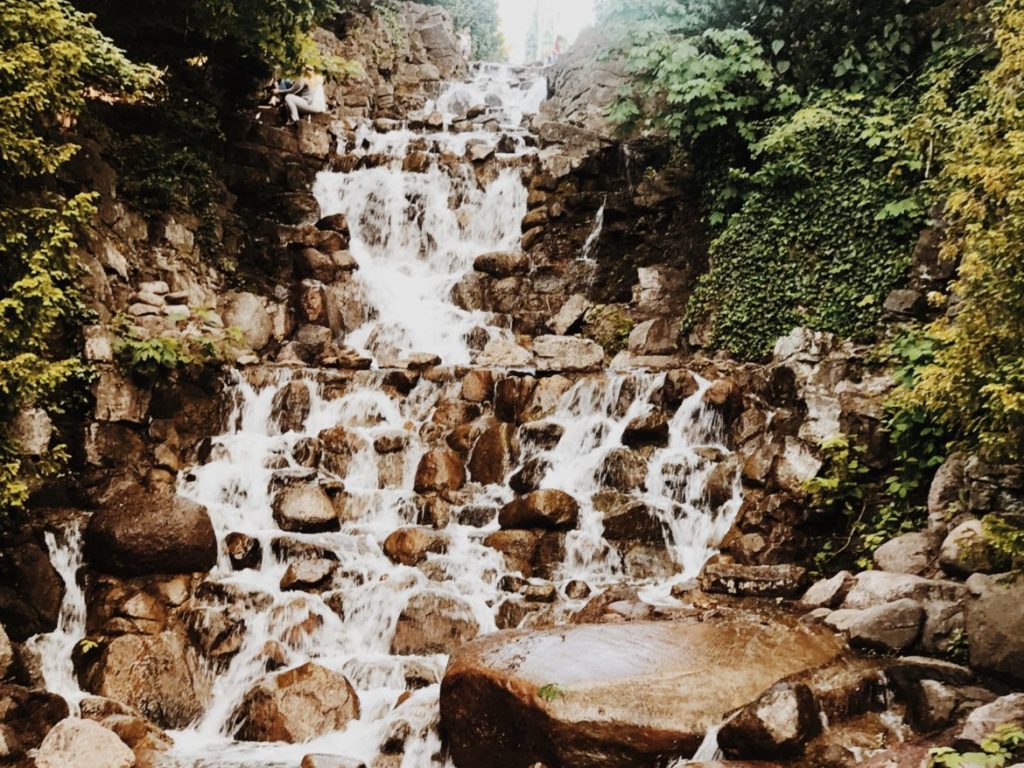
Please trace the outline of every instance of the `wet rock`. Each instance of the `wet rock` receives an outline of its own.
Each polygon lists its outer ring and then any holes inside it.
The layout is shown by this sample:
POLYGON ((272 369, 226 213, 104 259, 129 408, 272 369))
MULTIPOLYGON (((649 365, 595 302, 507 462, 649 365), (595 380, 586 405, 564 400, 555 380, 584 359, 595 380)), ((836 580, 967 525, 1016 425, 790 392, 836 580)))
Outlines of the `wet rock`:
POLYGON ((695 394, 699 389, 698 382, 690 371, 675 369, 667 372, 664 386, 662 390, 662 397, 666 406, 672 408, 676 408, 687 398, 695 394))
POLYGON ((934 569, 934 556, 938 543, 932 533, 926 531, 903 534, 884 543, 874 552, 873 559, 876 567, 883 571, 921 575, 929 575, 934 569))
POLYGON ((379 454, 383 455, 395 453, 403 451, 408 447, 409 441, 409 433, 402 431, 395 431, 382 434, 375 438, 374 443, 374 450, 379 454))
POLYGON ((709 505, 714 509, 719 509, 733 499, 735 495, 735 489, 740 471, 738 459, 733 455, 716 464, 708 475, 705 486, 704 493, 708 500, 709 505))
POLYGON ((540 542, 540 537, 537 532, 528 530, 503 530, 491 534, 484 539, 484 545, 504 554, 507 570, 514 572, 518 572, 528 577, 532 574, 533 564, 540 542))
POLYGON ((473 268, 477 271, 500 278, 526 273, 529 268, 529 257, 524 253, 495 252, 481 255, 474 260, 473 268))
POLYGON ((485 484, 503 484, 506 476, 514 467, 513 440, 515 433, 514 425, 504 422, 493 422, 480 436, 473 445, 468 464, 470 478, 475 482, 485 484))
POLYGON ((782 677, 823 663, 840 652, 833 640, 813 630, 724 615, 708 622, 637 622, 622 624, 583 625, 536 631, 516 630, 483 637, 459 650, 450 661, 441 689, 441 719, 454 762, 464 768, 520 768, 538 761, 550 765, 613 768, 649 764, 674 755, 691 755, 702 741, 709 725, 720 721, 726 713, 746 703, 782 677))
POLYGON ((565 589, 566 597, 571 600, 581 600, 586 598, 591 594, 591 590, 589 586, 586 582, 578 580, 572 580, 567 584, 565 589))
POLYGON ((547 489, 536 491, 515 499, 504 506, 499 513, 499 525, 504 529, 529 529, 538 528, 550 530, 568 530, 575 527, 578 515, 579 505, 570 495, 560 490, 547 489))
POLYGON ((793 598, 803 590, 807 581, 806 569, 793 565, 743 565, 718 562, 707 564, 701 572, 700 579, 701 588, 706 592, 756 597, 778 597, 793 598))
POLYGON ((0 684, 0 743, 7 748, 1 758, 22 756, 30 750, 37 748, 54 725, 69 716, 69 708, 64 699, 58 695, 40 689, 32 690, 21 686, 9 684, 0 684))
POLYGON ((522 494, 528 493, 538 489, 550 466, 547 460, 542 457, 534 456, 524 461, 522 466, 509 478, 509 486, 514 492, 522 494))
POLYGON ((494 392, 494 377, 493 372, 488 370, 475 369, 468 372, 463 378, 461 384, 461 392, 463 399, 478 403, 490 400, 494 392))
POLYGON ((448 448, 433 448, 422 457, 416 471, 414 483, 414 489, 418 494, 433 491, 452 491, 460 489, 465 481, 465 471, 462 460, 456 452, 448 448))
POLYGON ((345 234, 349 234, 349 226, 345 214, 341 213, 330 214, 319 219, 316 223, 316 228, 322 231, 331 231, 345 234))
POLYGON ((524 368, 532 365, 533 358, 530 352, 521 346, 506 338, 496 336, 487 341, 482 351, 475 359, 476 364, 482 367, 505 368, 524 368))
POLYGON ((624 492, 643 489, 646 485, 647 463, 641 455, 634 451, 627 448, 613 448, 607 455, 602 464, 599 476, 604 485, 610 488, 624 492))
POLYGON ((229 559, 234 570, 255 569, 259 567, 262 561, 262 547, 258 539, 243 533, 233 532, 226 535, 224 543, 229 559))
POLYGON ((235 721, 240 724, 236 737, 246 741, 280 741, 295 743, 309 740, 333 731, 343 730, 349 722, 360 717, 360 702, 355 690, 343 675, 311 662, 307 662, 299 667, 274 674, 262 680, 246 692, 235 714, 235 721))
POLYGON ((436 531, 419 527, 405 527, 392 532, 384 541, 383 548, 385 553, 392 562, 408 566, 415 566, 427 559, 428 554, 441 554, 447 550, 448 541, 445 535, 436 531))
POLYGON ((351 758, 325 754, 309 754, 304 756, 300 764, 299 768, 368 768, 362 761, 351 758))
POLYGON ((556 446, 564 433, 564 428, 556 423, 548 421, 527 422, 521 426, 518 434, 520 443, 530 445, 543 450, 550 450, 556 446))
POLYGON ((601 369, 604 361, 604 349, 591 339, 566 336, 538 336, 533 339, 533 350, 537 370, 548 372, 560 371, 571 372, 581 372, 601 369))
POLYGON ((830 578, 821 580, 809 587, 799 602, 799 607, 806 609, 825 608, 836 608, 845 598, 854 581, 852 573, 846 571, 841 571, 830 578))
POLYGON ((0 619, 11 639, 20 642, 37 633, 52 631, 56 628, 65 591, 64 581, 54 567, 47 553, 34 540, 27 538, 16 538, 0 550, 0 619))
POLYGON ((206 508, 172 493, 151 493, 140 487, 132 487, 110 504, 92 515, 85 531, 85 551, 88 561, 101 571, 129 576, 163 573, 182 573, 207 571, 217 563, 217 540, 206 508))
POLYGON ((822 725, 818 705, 813 693, 805 683, 776 683, 755 700, 741 709, 719 731, 719 744, 726 756, 732 759, 776 759, 799 756, 808 742, 822 731, 822 725))
POLYGON ((302 484, 285 487, 274 497, 272 508, 274 521, 283 531, 307 533, 338 530, 339 522, 337 514, 330 498, 319 484, 302 484))
POLYGON ((94 721, 71 717, 58 723, 47 735, 41 744, 35 759, 36 768, 67 768, 72 765, 76 768, 131 768, 136 762, 135 754, 116 734, 94 721))
POLYGON ((967 604, 966 621, 965 625, 972 667, 1007 675, 1018 680, 1024 680, 1024 611, 1020 610, 1024 602, 1024 579, 1011 580, 992 575, 975 574, 967 582, 972 598, 967 604))
POLYGON ((913 645, 919 638, 924 617, 924 610, 918 602, 909 598, 903 598, 895 601, 863 609, 842 609, 835 611, 825 619, 825 624, 848 635, 852 645, 890 651, 902 651, 913 645))
POLYGON ((338 567, 337 563, 328 559, 303 559, 292 563, 288 566, 280 581, 280 590, 285 591, 304 591, 315 592, 330 588, 333 577, 338 567))
POLYGON ((574 294, 562 305, 557 314, 548 321, 547 326, 555 335, 565 335, 578 325, 587 311, 592 307, 592 303, 582 294, 574 294))
POLYGON ((0 625, 0 680, 5 679, 10 668, 14 660, 14 651, 9 638, 1 623, 0 625))
POLYGON ((625 446, 634 448, 649 445, 664 447, 668 444, 669 428, 669 417, 663 410, 654 410, 647 414, 634 418, 627 424, 621 440, 625 446))
POLYGON ((495 415, 503 421, 511 423, 518 423, 520 415, 525 408, 537 385, 536 379, 531 376, 508 376, 498 381, 495 390, 495 415))
POLYGON ((769 478, 771 484, 776 488, 797 496, 802 495, 805 482, 816 476, 821 467, 822 463, 810 446, 795 437, 786 437, 782 452, 776 459, 772 466, 769 478))
POLYGON ((157 635, 125 635, 115 638, 106 644, 98 658, 80 677, 83 688, 93 693, 131 706, 163 728, 182 728, 202 714, 209 692, 209 684, 201 670, 194 650, 177 633, 165 632, 157 635))
POLYGON ((301 431, 310 410, 310 390, 304 381, 291 381, 279 390, 274 396, 272 406, 272 413, 277 421, 281 432, 301 431))
POLYGON ((989 543, 985 535, 983 521, 975 519, 970 519, 963 522, 951 531, 942 543, 939 558, 940 565, 945 572, 955 576, 968 576, 973 573, 995 573, 1004 570, 1010 565, 1004 556, 989 543))
POLYGON ((458 598, 439 593, 421 592, 412 596, 399 617, 390 650, 392 654, 409 655, 450 654, 479 633, 479 626, 468 603, 458 598))
POLYGON ((663 526, 657 510, 638 499, 613 491, 603 491, 593 495, 592 502, 595 509, 603 514, 604 537, 610 541, 627 540, 637 540, 653 544, 664 544, 663 526))
POLYGON ((181 615, 188 632, 190 640, 204 657, 212 661, 219 662, 229 661, 240 649, 245 635, 245 624, 241 611, 233 607, 216 607, 200 606, 187 610, 181 615))
POLYGON ((553 584, 548 583, 546 584, 527 584, 521 591, 524 600, 528 602, 539 603, 552 603, 556 601, 558 597, 557 590, 553 584))
POLYGON ((151 389, 140 387, 123 375, 109 367, 102 367, 93 385, 93 393, 96 401, 95 415, 98 420, 115 422, 144 423, 148 414, 151 398, 151 389))
POLYGON ((558 407, 564 394, 571 389, 573 382, 565 376, 555 375, 540 379, 525 405, 517 415, 520 422, 532 422, 552 415, 558 407))
POLYGON ((964 712, 990 702, 996 696, 976 686, 965 687, 948 685, 935 680, 927 679, 916 682, 907 692, 907 719, 913 729, 920 733, 932 733, 948 727, 964 712))

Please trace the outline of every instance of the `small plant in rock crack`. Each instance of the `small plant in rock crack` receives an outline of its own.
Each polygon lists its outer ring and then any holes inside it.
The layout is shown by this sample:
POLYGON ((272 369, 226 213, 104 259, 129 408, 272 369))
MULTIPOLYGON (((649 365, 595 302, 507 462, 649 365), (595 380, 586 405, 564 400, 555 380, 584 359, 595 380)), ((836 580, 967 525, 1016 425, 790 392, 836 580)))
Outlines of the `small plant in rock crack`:
POLYGON ((544 701, 549 703, 560 697, 564 697, 564 693, 558 685, 553 683, 549 683, 541 687, 537 690, 537 695, 544 701))

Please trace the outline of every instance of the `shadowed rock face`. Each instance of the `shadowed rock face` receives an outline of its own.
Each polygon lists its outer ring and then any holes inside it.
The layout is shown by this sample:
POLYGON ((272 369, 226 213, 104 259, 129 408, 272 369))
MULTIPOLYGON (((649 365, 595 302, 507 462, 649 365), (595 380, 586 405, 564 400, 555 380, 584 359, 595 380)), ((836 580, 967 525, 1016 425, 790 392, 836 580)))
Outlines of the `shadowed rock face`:
POLYGON ((768 622, 753 614, 734 614, 703 622, 641 622, 619 625, 589 625, 545 630, 500 632, 467 644, 451 658, 441 689, 442 728, 458 768, 525 768, 539 761, 552 768, 561 766, 615 768, 656 765, 661 755, 691 756, 709 728, 729 712, 753 700, 780 678, 827 663, 841 653, 838 641, 822 632, 781 619, 768 622))

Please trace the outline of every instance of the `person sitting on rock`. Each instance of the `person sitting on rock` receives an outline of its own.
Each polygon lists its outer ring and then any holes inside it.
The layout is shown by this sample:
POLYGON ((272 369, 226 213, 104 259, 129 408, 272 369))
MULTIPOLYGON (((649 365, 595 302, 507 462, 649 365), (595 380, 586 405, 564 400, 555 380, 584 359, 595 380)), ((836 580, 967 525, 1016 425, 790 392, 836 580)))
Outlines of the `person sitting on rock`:
POLYGON ((302 76, 289 87, 275 90, 275 96, 282 97, 289 111, 288 125, 295 124, 300 120, 300 114, 319 114, 325 112, 327 107, 323 76, 318 74, 313 67, 307 65, 303 70, 302 76))

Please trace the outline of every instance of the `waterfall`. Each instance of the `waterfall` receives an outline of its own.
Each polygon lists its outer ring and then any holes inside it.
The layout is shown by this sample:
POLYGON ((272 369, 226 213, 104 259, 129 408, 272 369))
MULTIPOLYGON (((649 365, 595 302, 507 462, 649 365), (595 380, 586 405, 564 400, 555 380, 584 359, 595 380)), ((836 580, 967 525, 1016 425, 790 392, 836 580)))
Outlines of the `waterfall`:
POLYGON ((78 582, 77 575, 83 561, 81 531, 76 526, 65 530, 60 540, 53 532, 46 532, 45 538, 51 561, 65 584, 65 592, 56 629, 52 633, 36 635, 27 641, 28 650, 38 655, 46 689, 60 695, 67 701, 72 712, 77 711, 78 704, 85 695, 79 687, 72 662, 72 653, 77 643, 85 636, 86 606, 84 593, 78 582))
MULTIPOLYGON (((446 431, 434 418, 461 398, 461 383, 453 374, 424 376, 404 395, 386 386, 387 368, 411 353, 435 353, 450 367, 472 363, 471 335, 512 338, 509 331, 487 313, 462 309, 451 300, 452 288, 471 271, 475 256, 492 251, 517 251, 527 198, 520 163, 531 150, 521 124, 547 94, 543 79, 516 80, 505 67, 483 66, 468 83, 452 83, 423 113, 441 112, 444 129, 423 133, 404 127, 380 132, 365 122, 354 126, 342 151, 365 159, 354 171, 319 173, 314 190, 324 214, 345 213, 365 309, 361 322, 347 330, 345 342, 374 357, 377 370, 344 373, 279 367, 232 374, 232 410, 225 433, 212 438, 206 461, 178 474, 178 493, 207 507, 220 545, 219 562, 206 578, 202 600, 242 629, 240 644, 227 660, 207 660, 214 691, 203 717, 173 735, 173 756, 183 768, 295 767, 307 753, 326 753, 372 764, 396 726, 409 731, 402 750, 402 768, 440 765, 438 695, 447 659, 444 654, 400 655, 391 653, 398 618, 412 598, 427 593, 462 602, 481 634, 495 631, 507 562, 483 541, 498 530, 497 509, 515 497, 514 479, 534 467, 536 488, 564 490, 579 503, 578 523, 564 535, 563 553, 552 574, 562 617, 580 605, 565 598, 568 582, 581 579, 596 591, 628 581, 650 602, 671 601, 672 586, 695 577, 731 524, 740 503, 738 478, 729 501, 713 508, 705 492, 710 473, 727 452, 720 419, 703 401, 708 383, 699 378, 690 396, 666 406, 666 374, 643 371, 604 372, 567 381, 545 423, 548 437, 539 441, 518 428, 518 458, 501 483, 469 484, 446 500, 452 514, 434 523, 445 544, 415 566, 396 564, 385 554, 384 541, 398 528, 422 523, 421 501, 413 489, 417 465, 446 431), (361 715, 344 729, 301 744, 245 742, 236 738, 238 706, 249 689, 268 674, 268 647, 286 668, 311 661, 345 675, 360 696, 361 715), (286 534, 274 520, 274 495, 292 484, 319 485, 344 501, 338 531, 286 534), (638 505, 649 521, 652 538, 636 556, 606 529, 608 504, 638 505), (324 592, 282 589, 282 578, 300 550, 313 551, 332 565, 335 582, 324 592), (229 533, 259 542, 259 560, 237 570, 224 545, 229 533), (309 446, 335 428, 346 452, 334 463, 310 461, 309 446), (501 130, 451 130, 460 113, 482 104, 501 130), (658 437, 636 445, 629 436, 637 423, 664 412, 658 437), (492 174, 482 180, 466 153, 474 148, 495 160, 492 174), (282 399, 297 391, 303 408, 283 419, 282 399), (616 487, 617 460, 633 473, 616 487)), ((70 666, 70 650, 84 632, 84 600, 73 579, 81 558, 78 540, 70 535, 61 547, 51 540, 51 553, 69 588, 59 631, 32 641, 52 664, 44 670, 48 687, 73 699, 79 695, 70 666)), ((599 212, 588 248, 599 234, 603 216, 599 212)))

